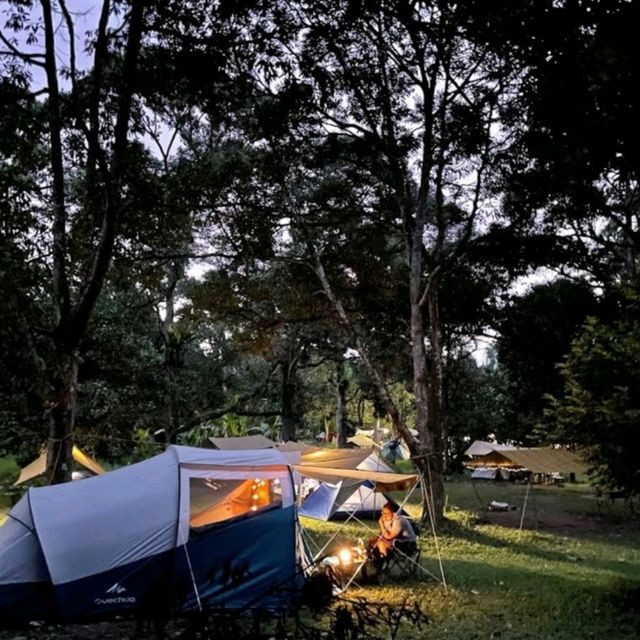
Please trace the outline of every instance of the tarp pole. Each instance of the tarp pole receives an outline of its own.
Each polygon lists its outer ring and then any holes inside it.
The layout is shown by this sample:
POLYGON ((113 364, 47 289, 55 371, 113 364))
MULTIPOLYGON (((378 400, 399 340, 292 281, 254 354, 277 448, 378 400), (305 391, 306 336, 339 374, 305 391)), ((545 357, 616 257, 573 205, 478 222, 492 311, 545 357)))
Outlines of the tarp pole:
POLYGON ((473 488, 476 496, 478 500, 480 507, 480 511, 482 512, 486 510, 486 506, 482 501, 481 497, 479 493, 476 485, 473 478, 470 478, 470 481, 473 488))
POLYGON ((198 606, 199 611, 202 612, 203 610, 199 592, 195 578, 195 574, 194 574, 191 561, 187 547, 186 541, 184 538, 184 532, 182 531, 182 527, 178 526, 178 530, 182 541, 182 546, 183 546, 192 583, 198 606))
POLYGON ((522 531, 524 519, 526 511, 529 494, 532 484, 531 478, 527 484, 527 488, 524 501, 522 513, 519 526, 519 531, 521 532, 522 531))
POLYGON ((438 538, 435 525, 435 515, 434 508, 433 491, 429 458, 427 458, 427 470, 429 477, 429 499, 427 499, 427 504, 434 541, 442 580, 442 584, 445 590, 447 589, 447 585, 441 555, 438 538))

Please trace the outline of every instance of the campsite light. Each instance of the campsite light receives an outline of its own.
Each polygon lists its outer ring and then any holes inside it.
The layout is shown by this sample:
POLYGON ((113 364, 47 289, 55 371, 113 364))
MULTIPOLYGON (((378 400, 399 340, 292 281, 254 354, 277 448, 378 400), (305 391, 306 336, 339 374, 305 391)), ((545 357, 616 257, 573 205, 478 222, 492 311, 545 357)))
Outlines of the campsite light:
POLYGON ((352 564, 352 553, 350 549, 347 548, 343 548, 339 550, 338 554, 340 562, 343 566, 352 564))

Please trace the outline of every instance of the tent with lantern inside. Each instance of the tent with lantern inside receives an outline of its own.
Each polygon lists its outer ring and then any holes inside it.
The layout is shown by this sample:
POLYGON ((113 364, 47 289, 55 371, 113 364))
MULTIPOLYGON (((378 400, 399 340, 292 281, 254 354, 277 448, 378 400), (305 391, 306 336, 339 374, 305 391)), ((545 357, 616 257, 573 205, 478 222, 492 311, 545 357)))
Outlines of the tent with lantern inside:
POLYGON ((79 482, 29 489, 8 515, 0 531, 0 624, 8 625, 36 620, 60 622, 110 618, 122 614, 136 615, 158 609, 177 614, 206 610, 282 609, 295 605, 307 562, 298 531, 294 500, 294 489, 288 460, 276 450, 222 451, 173 446, 151 459, 79 482))

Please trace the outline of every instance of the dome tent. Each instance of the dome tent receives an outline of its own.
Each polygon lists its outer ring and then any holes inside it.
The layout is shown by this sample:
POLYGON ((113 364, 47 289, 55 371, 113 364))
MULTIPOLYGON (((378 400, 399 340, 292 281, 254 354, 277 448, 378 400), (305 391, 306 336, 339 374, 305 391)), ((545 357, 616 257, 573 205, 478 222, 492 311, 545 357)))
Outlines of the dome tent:
POLYGON ((287 460, 276 451, 217 451, 174 446, 149 460, 80 482, 30 489, 11 511, 0 531, 0 619, 5 625, 35 620, 74 621, 147 611, 152 605, 168 608, 177 614, 202 609, 280 609, 293 605, 303 562, 296 524, 294 490, 287 460))
POLYGON ((385 474, 393 474, 394 470, 384 461, 376 451, 370 449, 344 450, 325 450, 302 452, 301 463, 296 466, 296 472, 303 476, 321 478, 317 488, 306 497, 299 510, 300 515, 324 521, 347 519, 354 515, 360 518, 378 518, 385 503, 390 502, 397 504, 387 493, 376 491, 376 486, 366 474, 359 478, 347 478, 340 474, 338 470, 352 470, 385 474), (334 477, 314 476, 310 469, 332 467, 338 474, 334 477))

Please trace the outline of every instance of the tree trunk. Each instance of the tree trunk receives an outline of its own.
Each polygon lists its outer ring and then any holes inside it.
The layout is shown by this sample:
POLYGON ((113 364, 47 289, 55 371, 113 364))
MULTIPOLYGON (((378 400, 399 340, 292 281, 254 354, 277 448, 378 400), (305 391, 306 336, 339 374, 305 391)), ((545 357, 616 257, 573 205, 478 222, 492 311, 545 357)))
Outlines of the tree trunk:
POLYGON ((344 362, 341 361, 336 364, 336 426, 337 444, 338 448, 347 448, 347 429, 346 406, 346 394, 348 386, 348 382, 344 375, 344 362))
POLYGON ((436 521, 440 522, 443 516, 444 500, 443 471, 442 399, 442 361, 441 324, 437 283, 432 283, 427 294, 427 302, 429 317, 429 358, 430 366, 428 370, 429 376, 427 401, 428 401, 426 432, 428 436, 427 460, 428 464, 427 470, 429 478, 430 498, 433 504, 436 521))
MULTIPOLYGON (((47 104, 52 186, 52 284, 55 309, 54 343, 57 355, 48 405, 50 412, 50 431, 47 449, 47 474, 51 484, 71 479, 74 418, 78 379, 79 349, 106 278, 111 262, 120 212, 121 178, 128 141, 129 124, 136 74, 144 24, 145 0, 132 0, 121 77, 121 85, 117 99, 117 111, 111 145, 111 160, 106 149, 100 149, 100 104, 103 99, 100 91, 103 87, 103 55, 108 45, 108 26, 111 4, 104 0, 94 50, 94 62, 92 73, 94 88, 91 99, 89 124, 83 131, 90 151, 87 161, 89 173, 97 152, 101 157, 99 164, 103 186, 94 195, 105 201, 98 241, 93 248, 90 264, 77 265, 85 275, 77 290, 78 297, 74 304, 71 285, 75 278, 71 268, 73 263, 68 250, 68 215, 66 199, 67 171, 64 161, 62 104, 58 82, 58 69, 53 6, 51 0, 41 0, 44 30, 45 52, 44 64, 47 80, 48 99, 47 104)), ((73 37, 71 16, 67 13, 67 25, 73 37)), ((76 77, 72 75, 73 92, 77 91, 76 77)))
POLYGON ((284 442, 296 440, 296 395, 297 397, 296 370, 287 362, 281 362, 282 381, 281 384, 281 428, 280 439, 284 442))
POLYGON ((412 305, 411 326, 415 405, 419 445, 417 453, 412 453, 413 460, 422 475, 425 486, 423 493, 423 521, 428 521, 430 513, 438 525, 442 518, 442 500, 443 490, 441 486, 441 474, 436 471, 441 465, 436 466, 435 460, 439 454, 436 445, 437 438, 432 430, 439 425, 439 418, 431 415, 434 391, 429 383, 434 383, 429 371, 425 349, 425 337, 423 329, 423 315, 419 304, 412 305))
POLYGON ((48 400, 49 416, 49 438, 47 446, 47 457, 46 476, 50 484, 64 483, 71 479, 72 465, 73 434, 78 375, 78 353, 69 354, 63 354, 59 355, 51 387, 51 392, 48 400))
POLYGON ((164 359, 163 363, 164 375, 163 383, 165 391, 164 403, 165 407, 165 441, 167 445, 173 443, 179 430, 179 419, 177 401, 177 392, 176 377, 182 361, 181 354, 182 345, 174 330, 175 308, 175 290, 183 271, 182 265, 173 262, 168 269, 168 279, 165 294, 165 317, 160 322, 160 329, 164 350, 164 359))

